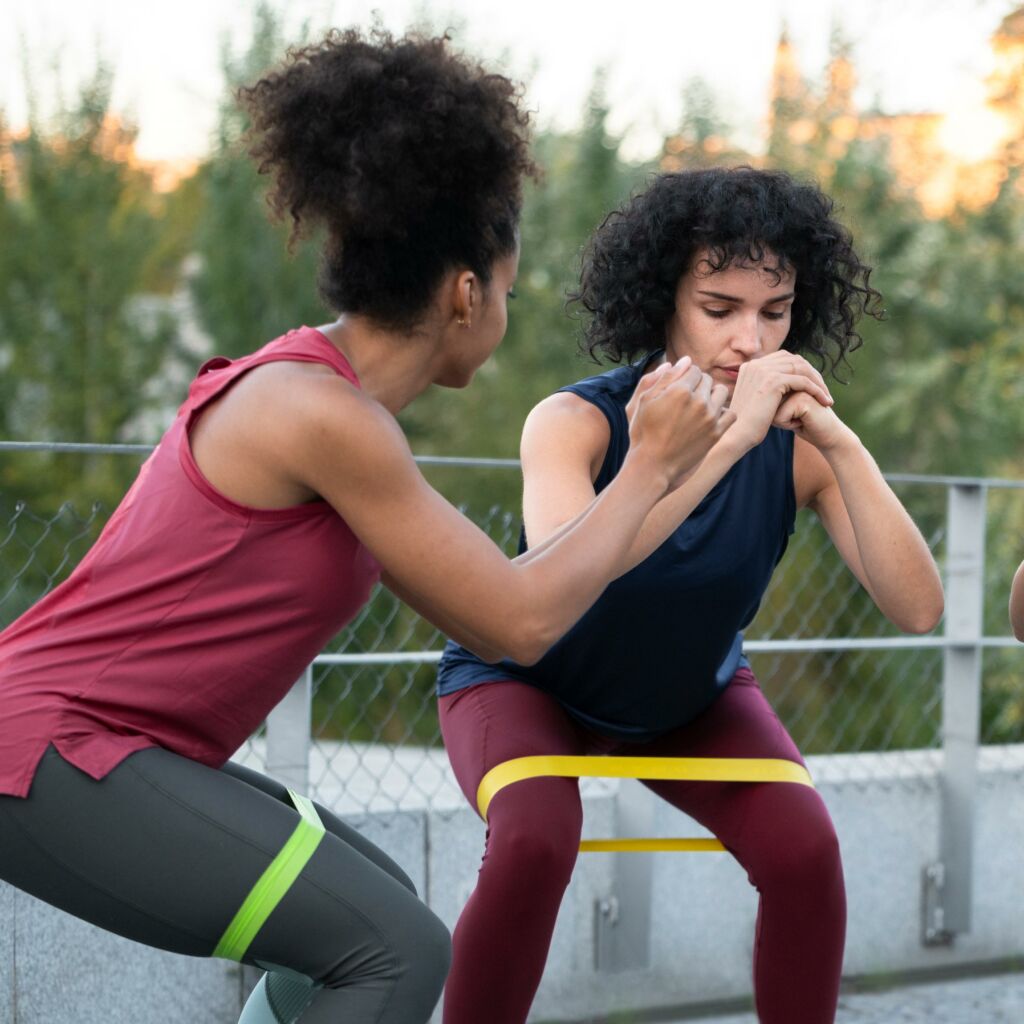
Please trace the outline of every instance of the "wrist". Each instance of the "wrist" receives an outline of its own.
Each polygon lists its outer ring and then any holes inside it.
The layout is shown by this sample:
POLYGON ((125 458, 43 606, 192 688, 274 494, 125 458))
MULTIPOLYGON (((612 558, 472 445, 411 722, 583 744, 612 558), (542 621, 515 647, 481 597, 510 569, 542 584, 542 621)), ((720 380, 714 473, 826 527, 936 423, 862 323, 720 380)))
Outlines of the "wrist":
POLYGON ((725 432, 714 447, 712 451, 718 451, 737 460, 757 446, 765 438, 756 436, 754 432, 748 431, 743 420, 737 418, 733 424, 725 432))
POLYGON ((852 455, 867 453, 857 434, 845 424, 838 422, 839 428, 833 436, 815 446, 830 463, 834 460, 840 460, 852 455))
POLYGON ((627 487, 632 494, 649 495, 652 505, 668 492, 671 482, 666 467, 657 459, 649 457, 642 445, 631 445, 615 480, 622 481, 622 486, 627 487))

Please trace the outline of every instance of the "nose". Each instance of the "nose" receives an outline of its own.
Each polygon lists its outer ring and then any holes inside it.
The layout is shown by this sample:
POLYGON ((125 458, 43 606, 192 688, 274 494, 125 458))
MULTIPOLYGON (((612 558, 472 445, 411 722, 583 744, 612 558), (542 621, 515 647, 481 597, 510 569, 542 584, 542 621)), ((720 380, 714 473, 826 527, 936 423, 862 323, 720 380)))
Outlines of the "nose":
POLYGON ((762 327, 761 319, 756 312, 751 315, 741 317, 736 320, 737 329, 732 346, 736 351, 745 355, 749 358, 753 358, 761 352, 763 346, 761 333, 762 327))

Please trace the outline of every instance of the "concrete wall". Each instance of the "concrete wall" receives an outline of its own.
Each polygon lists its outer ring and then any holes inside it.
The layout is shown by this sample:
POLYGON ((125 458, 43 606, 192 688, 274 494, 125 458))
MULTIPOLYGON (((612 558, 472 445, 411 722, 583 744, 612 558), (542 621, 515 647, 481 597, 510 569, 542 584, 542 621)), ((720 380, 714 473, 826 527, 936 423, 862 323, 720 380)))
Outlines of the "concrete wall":
MULTIPOLYGON (((934 968, 1024 955, 1024 921, 1019 910, 1024 884, 1024 750, 1024 746, 983 750, 977 816, 972 930, 946 949, 921 945, 921 870, 937 856, 938 798, 934 754, 836 756, 810 760, 811 771, 835 821, 843 849, 850 909, 845 971, 852 976, 934 968)), ((743 872, 726 854, 583 855, 559 918, 549 962, 531 1021, 569 1021, 618 1009, 668 1007, 748 994, 756 898, 743 872), (651 857, 649 966, 612 974, 594 969, 597 928, 594 904, 614 892, 617 857, 651 857)), ((254 975, 226 962, 189 959, 146 949, 90 927, 0 884, 0 1015, 0 1024, 94 1024, 122 1021, 143 1024, 233 1024, 254 975)), ((454 804, 443 810, 390 812, 354 819, 369 836, 403 864, 436 911, 451 926, 475 881, 484 829, 471 810, 454 804)), ((586 828, 590 835, 613 835, 618 789, 614 784, 587 785, 586 828)), ((655 829, 658 835, 700 834, 676 811, 654 802, 655 829)))

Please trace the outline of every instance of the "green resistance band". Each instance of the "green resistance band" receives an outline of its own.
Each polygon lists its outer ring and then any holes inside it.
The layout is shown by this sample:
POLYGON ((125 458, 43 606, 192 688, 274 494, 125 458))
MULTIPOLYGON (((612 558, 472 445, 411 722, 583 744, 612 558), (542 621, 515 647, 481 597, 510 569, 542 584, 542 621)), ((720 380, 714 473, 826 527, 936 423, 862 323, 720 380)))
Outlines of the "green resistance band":
POLYGON ((211 956, 240 961, 261 928, 303 870, 323 838, 325 829, 311 801, 289 789, 291 799, 300 815, 299 823, 285 844, 257 881, 228 926, 211 956))
MULTIPOLYGON (((813 786, 810 775, 802 765, 784 759, 750 758, 691 758, 537 755, 513 759, 495 766, 481 780, 477 793, 478 810, 485 823, 490 802, 502 788, 515 782, 542 776, 624 778, 727 782, 782 782, 813 786)), ((622 838, 603 840, 582 840, 580 852, 639 852, 662 851, 695 852, 724 851, 724 846, 716 839, 692 838, 622 838)))

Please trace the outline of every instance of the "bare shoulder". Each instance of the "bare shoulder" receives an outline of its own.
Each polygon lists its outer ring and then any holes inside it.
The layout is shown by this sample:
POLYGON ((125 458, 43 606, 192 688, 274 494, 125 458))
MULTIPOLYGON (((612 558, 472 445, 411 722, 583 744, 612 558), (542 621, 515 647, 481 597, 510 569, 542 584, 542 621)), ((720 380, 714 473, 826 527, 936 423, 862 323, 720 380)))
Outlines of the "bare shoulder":
POLYGON ((205 408, 190 428, 189 443, 198 467, 215 488, 238 503, 261 508, 281 508, 307 502, 321 493, 313 482, 312 465, 324 462, 327 453, 343 454, 346 465, 356 466, 359 451, 400 450, 405 437, 385 410, 324 364, 281 360, 255 367, 233 382, 205 408))
POLYGON ((523 428, 521 444, 521 455, 525 470, 531 462, 557 451, 564 458, 574 461, 583 461, 592 468, 591 479, 595 477, 610 441, 610 428, 604 414, 592 403, 571 392, 558 392, 542 400, 529 414, 523 428))
POLYGON ((390 458, 411 459, 411 453, 405 435, 394 416, 379 403, 343 377, 332 374, 310 374, 295 381, 286 398, 282 399, 287 425, 281 434, 286 454, 300 465, 321 464, 335 466, 343 462, 355 470, 364 459, 378 464, 390 458))

